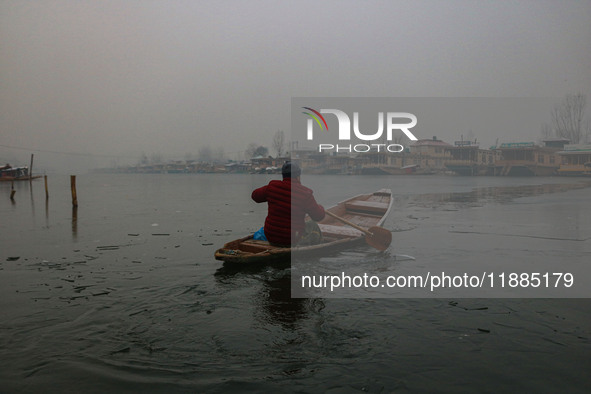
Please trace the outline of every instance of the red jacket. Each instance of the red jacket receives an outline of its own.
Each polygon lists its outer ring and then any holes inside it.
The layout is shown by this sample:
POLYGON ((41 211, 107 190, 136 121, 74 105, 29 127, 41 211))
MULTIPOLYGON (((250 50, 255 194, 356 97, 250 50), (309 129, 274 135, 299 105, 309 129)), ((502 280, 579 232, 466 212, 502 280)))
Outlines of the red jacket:
POLYGON ((318 221, 322 220, 325 215, 324 208, 315 201, 312 190, 305 187, 296 179, 287 178, 281 181, 275 179, 267 185, 253 191, 252 198, 257 203, 268 202, 268 214, 265 221, 264 229, 265 235, 270 242, 281 245, 288 245, 295 244, 303 234, 305 227, 305 215, 308 214, 313 220, 318 221))

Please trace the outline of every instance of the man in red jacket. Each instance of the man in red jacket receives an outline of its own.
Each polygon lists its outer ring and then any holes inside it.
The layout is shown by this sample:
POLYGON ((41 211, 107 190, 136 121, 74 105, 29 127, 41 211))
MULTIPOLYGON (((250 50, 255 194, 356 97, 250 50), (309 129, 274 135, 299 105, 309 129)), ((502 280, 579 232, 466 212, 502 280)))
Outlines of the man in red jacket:
POLYGON ((289 246, 297 244, 305 232, 305 215, 308 214, 315 222, 323 219, 325 215, 324 208, 315 201, 312 190, 301 185, 300 180, 301 171, 297 163, 286 162, 282 168, 283 181, 273 180, 267 185, 252 191, 252 198, 256 203, 268 202, 268 214, 263 228, 255 233, 255 239, 264 239, 274 244, 289 246))

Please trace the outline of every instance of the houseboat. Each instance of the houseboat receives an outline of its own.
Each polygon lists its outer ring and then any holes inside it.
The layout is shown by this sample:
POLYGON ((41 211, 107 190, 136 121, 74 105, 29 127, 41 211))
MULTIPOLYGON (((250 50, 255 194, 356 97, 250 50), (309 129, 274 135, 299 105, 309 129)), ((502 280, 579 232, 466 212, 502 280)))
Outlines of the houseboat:
POLYGON ((556 175, 559 167, 561 159, 558 152, 563 150, 564 146, 569 140, 545 140, 543 146, 539 146, 532 142, 503 143, 498 147, 492 149, 500 153, 500 158, 496 162, 494 174, 501 176, 549 176, 556 175))
POLYGON ((447 149, 453 145, 442 141, 433 136, 432 139, 422 139, 410 144, 409 149, 409 157, 403 167, 406 171, 410 166, 415 165, 416 169, 414 173, 421 174, 434 174, 447 172, 446 162, 450 159, 450 155, 447 149))
POLYGON ((567 176, 591 176, 591 144, 586 144, 584 145, 565 145, 564 150, 558 153, 561 158, 561 163, 558 171, 558 175, 567 176))
POLYGON ((361 153, 359 156, 361 163, 360 173, 364 175, 402 175, 413 172, 418 166, 414 165, 413 171, 408 171, 404 168, 410 161, 410 156, 408 151, 399 153, 381 152, 369 151, 371 152, 361 153))
POLYGON ((496 160, 500 157, 500 152, 486 149, 481 149, 478 144, 472 141, 455 141, 454 146, 444 148, 450 155, 449 159, 445 162, 445 166, 456 174, 468 176, 483 175, 494 175, 495 165, 496 160))
POLYGON ((409 147, 404 149, 404 151, 395 153, 387 152, 377 152, 373 151, 362 153, 358 156, 361 160, 361 174, 366 175, 429 175, 446 172, 445 162, 449 159, 449 154, 445 152, 445 148, 452 146, 434 137, 431 139, 424 139, 411 143, 409 147))

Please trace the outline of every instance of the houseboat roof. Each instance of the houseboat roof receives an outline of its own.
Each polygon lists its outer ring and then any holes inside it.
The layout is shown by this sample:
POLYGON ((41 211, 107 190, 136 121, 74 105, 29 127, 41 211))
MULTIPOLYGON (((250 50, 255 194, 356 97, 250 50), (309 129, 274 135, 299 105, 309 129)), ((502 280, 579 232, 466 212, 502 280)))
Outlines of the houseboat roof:
POLYGON ((0 167, 0 171, 11 171, 24 170, 29 168, 27 166, 15 167, 7 166, 9 167, 4 166, 2 167, 0 167))
POLYGON ((566 144, 567 144, 571 141, 569 139, 561 138, 547 138, 549 139, 545 139, 541 141, 545 143, 550 142, 562 142, 566 144))
POLYGON ((565 151, 557 152, 562 155, 565 154, 576 154, 587 153, 591 153, 591 144, 581 144, 577 145, 565 145, 564 150, 565 151))
POLYGON ((434 146, 449 147, 453 147, 451 144, 444 142, 440 140, 430 139, 421 139, 411 144, 410 146, 434 146))
POLYGON ((509 143, 503 143, 499 146, 496 147, 496 149, 508 149, 529 148, 535 148, 536 146, 534 142, 513 142, 509 143))
POLYGON ((463 140, 459 141, 455 141, 454 144, 455 147, 477 147, 479 146, 478 142, 469 140, 463 140))
POLYGON ((446 148, 449 150, 456 150, 454 149, 463 150, 475 149, 474 150, 480 149, 479 145, 457 145, 453 146, 450 146, 446 148))

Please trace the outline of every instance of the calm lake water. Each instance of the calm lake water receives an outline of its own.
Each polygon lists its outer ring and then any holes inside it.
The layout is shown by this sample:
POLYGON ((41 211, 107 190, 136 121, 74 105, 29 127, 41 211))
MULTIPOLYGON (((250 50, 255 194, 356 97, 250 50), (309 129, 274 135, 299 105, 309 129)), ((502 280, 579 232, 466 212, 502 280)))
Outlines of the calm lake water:
MULTIPOLYGON (((359 295, 353 298, 290 298, 290 267, 268 267, 241 271, 228 269, 213 258, 213 252, 224 243, 259 229, 266 215, 266 206, 250 201, 250 191, 278 177, 261 175, 101 175, 78 175, 78 210, 72 210, 68 176, 50 175, 47 203, 42 180, 15 184, 15 202, 9 201, 10 184, 0 183, 0 357, 0 391, 5 392, 373 392, 588 392, 591 385, 591 320, 589 299, 471 298, 469 293, 449 298, 393 298, 402 294, 359 295)), ((342 177, 304 176, 303 183, 313 188, 318 201, 327 207, 348 197, 386 187, 394 190, 394 209, 384 226, 394 231, 392 247, 382 255, 365 245, 314 261, 319 266, 357 263, 369 272, 405 273, 450 265, 467 269, 476 263, 489 267, 530 267, 537 263, 540 270, 582 266, 591 261, 591 188, 585 179, 403 176, 395 177, 342 177)), ((576 279, 589 287, 589 276, 576 279)))

